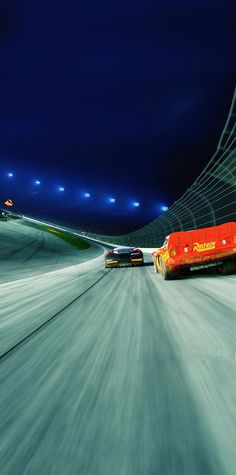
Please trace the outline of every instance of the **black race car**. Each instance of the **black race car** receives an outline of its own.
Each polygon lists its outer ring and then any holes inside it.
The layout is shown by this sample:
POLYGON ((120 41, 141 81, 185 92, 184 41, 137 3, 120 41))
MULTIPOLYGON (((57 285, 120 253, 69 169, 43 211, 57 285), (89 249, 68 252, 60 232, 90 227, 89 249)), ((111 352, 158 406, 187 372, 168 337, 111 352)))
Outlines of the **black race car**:
POLYGON ((129 247, 120 247, 109 250, 104 253, 105 265, 106 268, 111 267, 134 266, 139 265, 143 265, 144 261, 143 254, 141 250, 137 248, 129 247))

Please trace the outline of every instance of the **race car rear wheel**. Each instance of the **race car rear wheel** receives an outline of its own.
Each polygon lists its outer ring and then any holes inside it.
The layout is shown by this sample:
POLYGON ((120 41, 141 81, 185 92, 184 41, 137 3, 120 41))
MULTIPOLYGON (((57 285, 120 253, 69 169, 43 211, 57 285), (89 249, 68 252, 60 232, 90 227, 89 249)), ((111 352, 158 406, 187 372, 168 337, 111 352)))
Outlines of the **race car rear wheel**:
POLYGON ((236 272, 236 263, 234 262, 227 261, 221 264, 221 265, 217 267, 217 272, 222 275, 228 275, 236 272))

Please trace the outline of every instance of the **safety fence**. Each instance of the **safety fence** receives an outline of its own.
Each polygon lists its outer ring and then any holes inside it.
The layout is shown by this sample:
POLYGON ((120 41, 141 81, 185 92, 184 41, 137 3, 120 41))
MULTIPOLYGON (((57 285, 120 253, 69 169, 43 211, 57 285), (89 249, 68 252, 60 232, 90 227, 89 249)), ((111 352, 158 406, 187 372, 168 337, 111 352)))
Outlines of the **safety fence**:
POLYGON ((165 213, 149 224, 135 231, 128 234, 112 236, 85 233, 91 237, 121 245, 148 247, 153 247, 161 245, 165 237, 170 233, 174 231, 187 230, 216 225, 229 221, 236 221, 236 87, 227 120, 221 136, 215 153, 207 165, 192 185, 165 213))

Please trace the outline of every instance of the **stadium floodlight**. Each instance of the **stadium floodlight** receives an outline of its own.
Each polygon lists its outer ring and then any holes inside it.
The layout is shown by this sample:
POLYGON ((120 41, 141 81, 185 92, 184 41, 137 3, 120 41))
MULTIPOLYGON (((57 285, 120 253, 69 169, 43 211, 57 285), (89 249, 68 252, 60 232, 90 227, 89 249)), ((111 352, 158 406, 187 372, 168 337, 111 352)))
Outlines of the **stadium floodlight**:
POLYGON ((87 192, 83 194, 85 195, 84 196, 85 198, 89 198, 91 195, 91 194, 87 192))
POLYGON ((35 184, 38 185, 42 184, 41 183, 40 180, 35 180, 35 184))
POLYGON ((162 207, 161 205, 161 211, 165 212, 166 211, 168 210, 168 206, 163 205, 162 207))
POLYGON ((57 189, 61 192, 64 192, 65 190, 66 189, 62 186, 61 186, 57 189))
POLYGON ((8 177, 12 178, 14 176, 12 172, 8 172, 8 177))
POLYGON ((140 203, 136 201, 133 203, 134 208, 135 207, 140 207, 140 203))
POLYGON ((109 198, 109 202, 111 203, 115 203, 116 201, 116 199, 114 198, 109 198))

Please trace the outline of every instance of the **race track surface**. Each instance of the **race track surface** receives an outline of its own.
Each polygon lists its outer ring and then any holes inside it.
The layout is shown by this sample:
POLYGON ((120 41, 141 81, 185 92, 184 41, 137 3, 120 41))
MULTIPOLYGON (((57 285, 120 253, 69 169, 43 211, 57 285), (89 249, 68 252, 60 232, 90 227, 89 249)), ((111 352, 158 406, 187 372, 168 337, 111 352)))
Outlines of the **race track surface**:
POLYGON ((95 246, 90 242, 92 249, 85 251, 81 251, 67 244, 62 240, 54 237, 52 234, 39 229, 33 228, 26 220, 18 220, 16 221, 0 222, 0 283, 47 272, 64 267, 86 261, 93 256, 97 256, 101 254, 101 247, 95 246))
MULTIPOLYGON (((0 475, 170 475, 235 475, 236 471, 236 276, 198 275, 176 281, 164 282, 154 272, 152 264, 138 268, 104 269, 101 247, 87 252, 86 262, 70 263, 63 267, 64 251, 59 244, 52 261, 60 267, 49 272, 49 263, 45 265, 42 246, 42 261, 38 250, 37 265, 41 265, 41 272, 34 276, 35 254, 27 259, 28 275, 19 276, 20 263, 17 272, 17 280, 9 273, 11 280, 0 285, 0 475), (31 258, 33 273, 30 276, 31 258)), ((8 223, 11 227, 8 233, 19 231, 17 242, 21 241, 22 230, 20 224, 8 223)), ((34 235, 38 245, 42 237, 34 235)))

